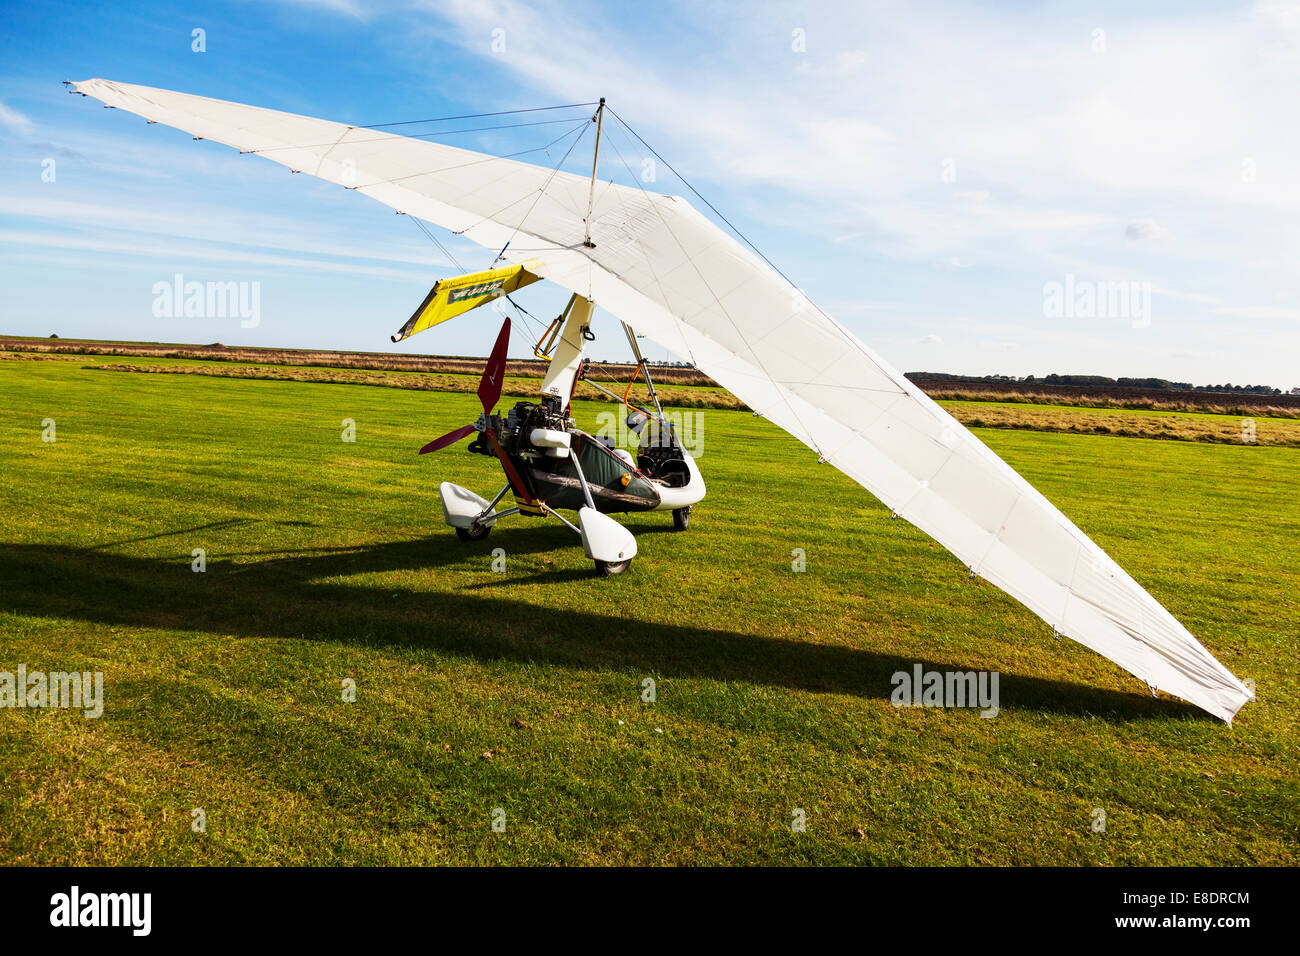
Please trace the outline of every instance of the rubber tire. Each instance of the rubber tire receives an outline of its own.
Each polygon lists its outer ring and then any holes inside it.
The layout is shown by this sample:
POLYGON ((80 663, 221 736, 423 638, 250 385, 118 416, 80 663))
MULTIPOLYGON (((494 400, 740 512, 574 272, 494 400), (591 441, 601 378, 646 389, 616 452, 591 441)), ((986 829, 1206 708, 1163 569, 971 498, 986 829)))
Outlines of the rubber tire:
POLYGON ((679 532, 687 530, 690 524, 691 506, 676 509, 672 512, 674 524, 674 529, 679 532))
POLYGON ((608 562, 599 560, 595 560, 595 565, 597 573, 601 576, 612 576, 620 574, 626 571, 632 562, 630 558, 626 560, 617 562, 608 562))
POLYGON ((481 540, 487 537, 492 528, 492 525, 482 525, 476 530, 467 529, 459 527, 454 528, 457 537, 463 542, 472 542, 481 540))

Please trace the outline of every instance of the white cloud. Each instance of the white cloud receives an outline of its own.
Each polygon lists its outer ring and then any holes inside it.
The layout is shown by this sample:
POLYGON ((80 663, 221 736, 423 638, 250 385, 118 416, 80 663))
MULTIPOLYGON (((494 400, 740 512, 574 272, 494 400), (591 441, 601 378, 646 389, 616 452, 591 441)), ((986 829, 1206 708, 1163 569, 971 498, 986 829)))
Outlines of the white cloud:
POLYGON ((837 52, 830 61, 822 61, 815 58, 802 57, 794 72, 803 74, 819 74, 842 78, 861 72, 868 65, 868 55, 865 50, 854 49, 837 52))
POLYGON ((119 256, 134 263, 133 267, 144 271, 178 268, 183 262, 209 262, 220 268, 236 264, 256 269, 279 268, 296 272, 306 270, 405 280, 422 279, 429 274, 427 267, 418 270, 414 265, 405 270, 396 267, 283 255, 259 251, 255 248, 235 249, 215 243, 189 242, 156 243, 131 237, 113 236, 93 237, 61 234, 37 235, 22 232, 0 231, 0 245, 12 245, 16 251, 7 258, 14 259, 24 256, 32 259, 34 250, 51 250, 43 261, 63 262, 68 260, 67 253, 72 250, 102 254, 95 262, 103 264, 103 255, 119 256))
MULTIPOLYGON (((465 49, 514 74, 526 85, 558 97, 590 99, 597 83, 615 108, 673 156, 678 167, 718 180, 788 191, 811 205, 806 222, 849 204, 871 209, 883 232, 898 240, 882 248, 902 257, 928 258, 938 251, 968 251, 991 238, 1010 237, 1034 251, 1042 244, 1029 233, 1071 234, 1127 221, 1117 209, 1129 189, 1207 194, 1227 200, 1236 188, 1235 171, 1203 134, 1207 120, 1255 130, 1240 119, 1241 104, 1204 77, 1206 62, 1222 58, 1222 27, 1134 25, 1125 40, 1141 53, 1091 54, 1086 30, 1077 37, 1058 25, 1009 14, 954 14, 941 20, 901 5, 864 12, 812 8, 805 11, 809 53, 789 53, 783 8, 758 8, 745 21, 708 21, 712 13, 692 7, 701 36, 715 28, 715 51, 708 62, 683 71, 672 48, 657 48, 638 33, 568 5, 459 1, 434 8, 452 21, 452 34, 465 49), (959 204, 940 213, 930 208, 941 196, 940 163, 952 157, 959 204), (507 53, 492 55, 487 38, 500 24, 507 28, 507 53), (1015 197, 991 204, 993 183, 1015 184, 1015 197), (1133 106, 1134 83, 1157 87, 1133 106), (859 82, 842 82, 849 67, 862 73, 859 82), (1188 66, 1185 43, 1196 55, 1188 66)), ((1259 179, 1255 200, 1272 203, 1285 187, 1259 179)), ((771 215, 761 203, 754 214, 771 215)))
POLYGON ((298 7, 305 7, 350 17, 357 20, 367 20, 372 11, 368 6, 356 0, 279 0, 279 2, 298 7))
POLYGON ((1172 238, 1172 234, 1153 219, 1145 218, 1130 221, 1126 228, 1125 235, 1128 240, 1163 240, 1172 238))
POLYGON ((24 135, 30 134, 34 127, 32 121, 24 114, 0 101, 0 124, 12 131, 24 135))
POLYGON ((1224 315, 1249 319, 1284 320, 1291 321, 1300 319, 1300 308, 1260 306, 1229 306, 1212 310, 1214 314, 1224 315))
MULTIPOLYGON (((224 243, 246 247, 250 258, 276 252, 335 259, 368 259, 412 266, 426 266, 443 258, 424 239, 417 242, 415 230, 368 242, 322 223, 306 231, 299 223, 193 201, 171 212, 163 208, 79 199, 75 196, 36 194, 0 193, 0 207, 10 216, 57 227, 75 226, 98 240, 79 240, 78 248, 109 251, 135 244, 166 237, 203 243, 211 251, 224 243), (428 250, 428 255, 417 255, 412 249, 428 250), (404 234, 412 241, 401 241, 404 234)), ((471 255, 478 250, 461 239, 443 242, 457 254, 471 255)), ((48 236, 33 236, 32 243, 43 243, 48 236)), ((7 241, 16 241, 17 233, 7 233, 7 241)), ((226 254, 235 257, 238 253, 226 246, 226 254)))
POLYGON ((1223 300, 1218 297, 1202 293, 1191 293, 1167 289, 1157 285, 1153 285, 1152 292, 1159 295, 1183 301, 1206 304, 1221 304, 1223 300))

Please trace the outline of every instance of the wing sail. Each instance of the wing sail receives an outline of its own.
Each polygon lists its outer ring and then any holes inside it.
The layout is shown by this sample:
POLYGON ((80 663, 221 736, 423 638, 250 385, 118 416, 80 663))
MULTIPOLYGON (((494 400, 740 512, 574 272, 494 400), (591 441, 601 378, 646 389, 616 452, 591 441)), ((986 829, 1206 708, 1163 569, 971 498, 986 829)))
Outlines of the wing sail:
POLYGON ((1183 698, 1227 722, 1254 695, 1204 648, 1175 618, 1029 483, 884 360, 683 199, 610 183, 596 191, 590 219, 591 247, 583 244, 590 178, 426 141, 207 98, 91 79, 74 87, 113 106, 355 189, 397 210, 453 230, 540 276, 590 299, 660 345, 681 355, 943 545, 970 568, 1035 612, 1054 629, 1105 656, 1154 687, 1183 698))

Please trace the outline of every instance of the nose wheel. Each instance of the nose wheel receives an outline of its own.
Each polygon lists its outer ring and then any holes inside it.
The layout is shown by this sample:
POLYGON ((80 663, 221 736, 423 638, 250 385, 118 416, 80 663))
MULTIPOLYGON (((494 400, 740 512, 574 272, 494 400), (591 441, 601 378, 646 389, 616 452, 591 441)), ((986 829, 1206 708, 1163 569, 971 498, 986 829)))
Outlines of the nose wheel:
POLYGON ((691 506, 680 508, 672 511, 675 530, 680 532, 689 529, 691 511, 691 506))
POLYGON ((455 527, 455 532, 458 538, 463 542, 472 542, 481 540, 487 537, 491 530, 492 525, 476 525, 470 528, 455 527))
POLYGON ((621 574, 627 570, 631 563, 631 559, 620 561, 612 562, 596 560, 595 565, 597 573, 602 576, 611 576, 621 574))

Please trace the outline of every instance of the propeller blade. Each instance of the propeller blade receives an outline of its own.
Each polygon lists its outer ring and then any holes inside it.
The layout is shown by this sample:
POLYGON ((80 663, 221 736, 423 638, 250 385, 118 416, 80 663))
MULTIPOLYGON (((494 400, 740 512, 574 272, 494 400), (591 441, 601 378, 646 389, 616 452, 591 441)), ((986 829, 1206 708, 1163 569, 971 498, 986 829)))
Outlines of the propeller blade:
POLYGON ((511 325, 511 321, 508 316, 504 322, 491 353, 477 392, 485 413, 490 413, 497 403, 502 392, 511 325))
POLYGON ((476 430, 473 425, 468 425, 442 436, 427 444, 419 450, 419 455, 439 450, 452 444, 462 439, 476 430))
MULTIPOLYGON (((490 413, 499 399, 502 391, 511 325, 511 320, 507 317, 504 322, 491 353, 477 391, 485 413, 490 413)), ((468 425, 447 434, 429 443, 419 450, 419 455, 439 450, 457 442, 476 430, 474 425, 468 425)))

